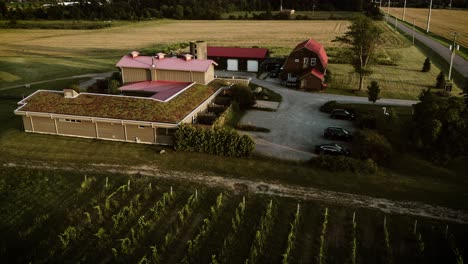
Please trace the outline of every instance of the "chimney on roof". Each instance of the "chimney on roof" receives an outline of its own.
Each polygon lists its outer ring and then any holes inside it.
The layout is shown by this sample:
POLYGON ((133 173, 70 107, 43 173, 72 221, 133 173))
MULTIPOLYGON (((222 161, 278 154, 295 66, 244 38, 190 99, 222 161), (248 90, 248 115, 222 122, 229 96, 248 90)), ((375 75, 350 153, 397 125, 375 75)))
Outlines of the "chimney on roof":
POLYGON ((165 54, 161 52, 160 52, 156 54, 156 58, 160 60, 164 58, 166 54, 165 54))
POLYGON ((184 54, 183 56, 185 60, 186 61, 190 61, 193 57, 193 55, 189 54, 184 54))
POLYGON ((137 51, 133 51, 129 54, 131 54, 132 58, 138 57, 139 56, 139 52, 137 51))
POLYGON ((79 95, 75 90, 71 89, 66 89, 62 90, 64 91, 64 98, 74 98, 78 96, 79 95))

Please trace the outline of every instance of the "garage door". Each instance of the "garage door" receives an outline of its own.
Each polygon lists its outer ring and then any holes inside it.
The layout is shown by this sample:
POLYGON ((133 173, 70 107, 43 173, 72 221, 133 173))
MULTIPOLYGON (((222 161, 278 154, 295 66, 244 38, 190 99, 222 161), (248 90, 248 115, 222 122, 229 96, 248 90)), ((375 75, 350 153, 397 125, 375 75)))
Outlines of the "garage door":
POLYGON ((247 63, 247 71, 250 72, 258 72, 258 61, 256 60, 248 60, 247 63))
POLYGON ((238 60, 236 59, 228 59, 227 62, 227 70, 230 71, 238 71, 238 60))

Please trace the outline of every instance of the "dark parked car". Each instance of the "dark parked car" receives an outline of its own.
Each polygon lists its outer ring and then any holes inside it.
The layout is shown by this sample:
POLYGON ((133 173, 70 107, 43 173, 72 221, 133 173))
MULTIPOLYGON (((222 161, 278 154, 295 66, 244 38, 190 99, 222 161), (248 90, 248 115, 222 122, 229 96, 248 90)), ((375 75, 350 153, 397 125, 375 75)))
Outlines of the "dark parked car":
POLYGON ((331 113, 331 118, 341 119, 352 120, 355 118, 354 114, 347 111, 348 110, 340 109, 333 109, 331 113))
POLYGON ((352 139, 352 133, 342 128, 338 127, 329 127, 324 130, 323 134, 326 139, 334 139, 347 141, 351 141, 352 139))
POLYGON ((330 143, 332 144, 325 144, 317 145, 315 148, 315 153, 317 154, 336 155, 341 155, 350 156, 351 152, 351 150, 350 149, 335 143, 330 143))
POLYGON ((269 77, 272 78, 278 78, 279 76, 280 70, 279 68, 275 68, 274 70, 270 72, 269 77))

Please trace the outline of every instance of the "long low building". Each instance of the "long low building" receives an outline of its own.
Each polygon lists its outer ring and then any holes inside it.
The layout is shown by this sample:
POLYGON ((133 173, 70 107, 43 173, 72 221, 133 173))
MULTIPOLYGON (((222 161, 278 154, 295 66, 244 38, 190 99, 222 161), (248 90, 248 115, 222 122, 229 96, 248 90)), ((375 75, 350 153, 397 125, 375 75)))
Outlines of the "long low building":
POLYGON ((216 61, 215 69, 219 70, 236 71, 259 72, 259 65, 265 60, 269 53, 268 49, 264 48, 249 48, 227 47, 216 47, 209 46, 207 49, 207 58, 216 61))
POLYGON ((83 93, 77 93, 73 90, 53 91, 39 90, 19 102, 19 108, 13 112, 22 117, 25 131, 29 132, 110 140, 154 144, 173 145, 173 135, 177 127, 182 123, 195 123, 198 114, 205 111, 208 106, 223 89, 223 84, 218 81, 214 81, 207 85, 193 83, 181 90, 177 90, 175 96, 169 96, 165 102, 149 97, 144 97, 83 93))

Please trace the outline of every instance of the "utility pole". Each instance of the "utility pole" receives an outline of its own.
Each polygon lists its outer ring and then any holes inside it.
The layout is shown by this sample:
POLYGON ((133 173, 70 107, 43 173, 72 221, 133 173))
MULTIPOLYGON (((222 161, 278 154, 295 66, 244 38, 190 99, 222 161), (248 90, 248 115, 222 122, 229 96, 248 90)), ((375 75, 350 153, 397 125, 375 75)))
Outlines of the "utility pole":
POLYGON ((452 0, 450 0, 449 7, 450 10, 452 7, 452 0))
POLYGON ((403 15, 402 20, 405 21, 406 8, 407 0, 404 1, 403 15))
POLYGON ((387 13, 387 17, 389 15, 391 2, 392 1, 388 0, 388 4, 387 13))
POLYGON ((426 29, 426 33, 429 33, 430 27, 430 21, 432 9, 432 0, 430 0, 430 2, 428 16, 426 29))
POLYGON ((448 80, 451 80, 451 76, 452 72, 453 61, 457 48, 456 40, 457 40, 458 33, 456 32, 452 33, 454 34, 453 44, 450 49, 452 51, 449 70, 448 80))
POLYGON ((282 0, 280 2, 280 11, 281 13, 283 8, 282 4, 282 0))

